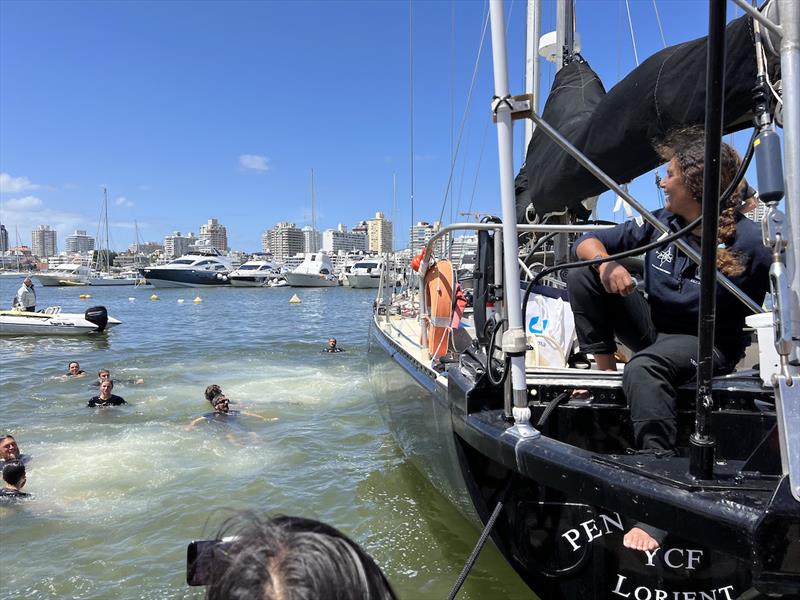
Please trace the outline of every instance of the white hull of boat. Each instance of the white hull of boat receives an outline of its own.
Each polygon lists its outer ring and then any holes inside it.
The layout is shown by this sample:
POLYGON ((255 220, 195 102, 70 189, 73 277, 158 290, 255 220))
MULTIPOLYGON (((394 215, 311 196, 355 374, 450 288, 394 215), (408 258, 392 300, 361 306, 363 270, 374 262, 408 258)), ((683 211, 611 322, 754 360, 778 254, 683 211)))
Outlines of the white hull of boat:
MULTIPOLYGON (((12 311, 0 315, 0 335, 16 336, 21 335, 82 335, 97 332, 97 325, 85 319, 82 314, 62 313, 50 315, 12 311)), ((109 316, 106 331, 122 322, 109 316)))
POLYGON ((243 277, 241 278, 234 276, 229 278, 231 285, 237 287, 261 287, 268 286, 269 277, 243 277))
POLYGON ((377 289, 380 285, 380 277, 369 275, 356 275, 352 274, 347 275, 347 280, 351 288, 368 289, 377 289))
POLYGON ((77 285, 89 285, 88 277, 74 276, 62 274, 38 274, 33 276, 44 287, 72 286, 77 285))
POLYGON ((340 284, 336 278, 329 278, 320 274, 310 274, 289 272, 284 275, 289 286, 296 287, 336 287, 340 284))

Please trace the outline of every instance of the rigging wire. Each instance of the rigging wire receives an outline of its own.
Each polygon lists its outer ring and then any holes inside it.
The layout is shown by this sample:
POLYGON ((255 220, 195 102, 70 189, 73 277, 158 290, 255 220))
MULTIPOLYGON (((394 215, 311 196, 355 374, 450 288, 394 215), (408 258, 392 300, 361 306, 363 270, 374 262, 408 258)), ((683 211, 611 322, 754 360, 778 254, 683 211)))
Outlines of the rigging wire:
POLYGON ((653 7, 660 35, 662 42, 662 47, 665 48, 667 46, 662 26, 658 9, 656 4, 656 0, 652 0, 653 7))
MULTIPOLYGON (((414 102, 413 79, 413 0, 409 0, 409 78, 409 94, 410 116, 410 193, 411 215, 411 231, 413 231, 414 221, 414 102)), ((413 239, 409 239, 409 247, 413 250, 413 239)))
POLYGON ((629 0, 625 0, 626 7, 632 43, 634 56, 637 67, 638 67, 640 63, 638 57, 637 46, 633 26, 632 22, 632 18, 630 9, 629 0))

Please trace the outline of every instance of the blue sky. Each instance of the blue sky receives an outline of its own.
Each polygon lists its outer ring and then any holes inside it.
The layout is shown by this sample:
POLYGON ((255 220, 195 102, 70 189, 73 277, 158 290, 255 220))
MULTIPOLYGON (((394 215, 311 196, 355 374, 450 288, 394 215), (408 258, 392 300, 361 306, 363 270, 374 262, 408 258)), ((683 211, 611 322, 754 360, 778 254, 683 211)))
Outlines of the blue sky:
MULTIPOLYGON (((281 220, 310 224, 310 169, 315 170, 318 229, 351 224, 380 210, 396 220, 398 242, 406 244, 411 217, 411 160, 409 94, 409 3, 405 1, 306 2, 74 1, 0 1, 0 221, 24 244, 30 244, 30 230, 41 222, 58 228, 60 250, 66 236, 78 227, 96 233, 104 184, 108 187, 112 248, 122 248, 134 242, 134 221, 138 222, 140 240, 160 240, 173 230, 196 232, 212 216, 228 227, 230 246, 245 251, 259 250, 261 232, 281 220), (392 175, 397 177, 396 212, 392 200, 392 175)), ((413 1, 414 143, 414 220, 436 220, 442 210, 451 162, 477 56, 486 3, 482 1, 413 1)), ((499 213, 496 137, 487 105, 493 93, 491 53, 487 34, 454 173, 452 199, 443 210, 446 222, 463 210, 499 213)), ((577 27, 583 41, 583 53, 609 88, 636 65, 624 0, 577 0, 577 27)), ((707 2, 696 0, 658 0, 657 6, 667 45, 703 36, 707 27, 707 2)), ((652 0, 629 0, 639 61, 663 47, 652 0)), ((524 0, 507 1, 511 93, 523 93, 524 0)), ((646 206, 656 207, 658 198, 650 177, 631 189, 646 206)), ((555 0, 543 4, 544 32, 554 28, 555 0)), ((517 124, 515 160, 522 161, 522 125, 517 124)), ((602 198, 601 216, 610 217, 613 198, 602 198)), ((552 80, 552 68, 544 64, 544 92, 552 80)), ((736 11, 729 2, 729 20, 736 11)))

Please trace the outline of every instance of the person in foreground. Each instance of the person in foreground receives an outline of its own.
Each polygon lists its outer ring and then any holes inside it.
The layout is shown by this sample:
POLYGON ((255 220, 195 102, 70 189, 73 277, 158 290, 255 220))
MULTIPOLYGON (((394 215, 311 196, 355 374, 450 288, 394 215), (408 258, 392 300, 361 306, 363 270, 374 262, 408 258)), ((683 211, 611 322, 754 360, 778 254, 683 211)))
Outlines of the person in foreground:
POLYGON ((35 312, 36 300, 36 295, 33 283, 30 277, 26 277, 23 282, 17 293, 15 300, 18 309, 24 311, 35 312))
MULTIPOLYGON (((598 370, 616 370, 615 337, 634 352, 623 371, 623 389, 629 405, 637 450, 667 455, 677 455, 676 388, 697 376, 699 291, 699 268, 673 244, 646 252, 644 263, 646 297, 636 291, 635 282, 625 267, 614 261, 571 270, 566 278, 581 351, 594 354, 598 370)), ((668 163, 666 177, 659 183, 665 194, 665 208, 652 213, 673 232, 702 215, 704 158, 703 130, 695 128, 672 133, 657 150, 668 163)), ((770 254, 762 244, 760 228, 737 210, 744 200, 741 193, 734 193, 728 203, 720 207, 717 268, 760 305, 767 291, 770 254)), ((730 373, 743 354, 750 337, 742 331, 748 309, 724 287, 717 287, 714 359, 714 374, 730 373)), ((575 252, 579 260, 589 260, 642 246, 659 238, 662 233, 640 218, 603 231, 587 233, 576 241, 575 252)), ((623 545, 641 551, 658 548, 665 532, 639 523, 624 536, 623 545)), ((741 161, 733 148, 723 142, 720 160, 720 187, 723 192, 733 180, 741 161)), ((699 227, 684 239, 700 252, 699 227)))
POLYGON ((21 491, 27 482, 25 465, 20 461, 13 461, 5 464, 2 468, 3 487, 0 491, 0 499, 25 498, 31 495, 21 491))
POLYGON ((287 516, 265 518, 252 513, 243 513, 229 520, 224 524, 218 537, 235 536, 230 544, 219 547, 214 551, 206 597, 210 600, 245 598, 253 600, 287 600, 312 598, 318 600, 394 600, 396 597, 389 582, 377 564, 358 544, 336 529, 316 520, 287 516))
POLYGON ((328 341, 327 347, 322 352, 333 353, 337 353, 345 351, 338 347, 336 338, 331 337, 328 341))
POLYGON ((87 404, 88 407, 102 407, 122 405, 128 403, 122 398, 112 393, 114 382, 111 380, 105 380, 100 385, 100 392, 98 396, 95 396, 90 399, 87 404))

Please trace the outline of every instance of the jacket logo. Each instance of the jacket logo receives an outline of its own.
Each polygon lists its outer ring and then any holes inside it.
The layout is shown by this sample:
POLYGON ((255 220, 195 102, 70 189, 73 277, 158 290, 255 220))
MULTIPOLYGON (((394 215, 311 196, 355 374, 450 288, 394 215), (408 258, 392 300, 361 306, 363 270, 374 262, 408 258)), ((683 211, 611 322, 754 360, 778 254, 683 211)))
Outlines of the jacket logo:
POLYGON ((665 250, 663 250, 656 253, 656 257, 660 262, 659 266, 663 267, 664 263, 672 263, 673 258, 672 251, 672 247, 669 247, 665 250))

